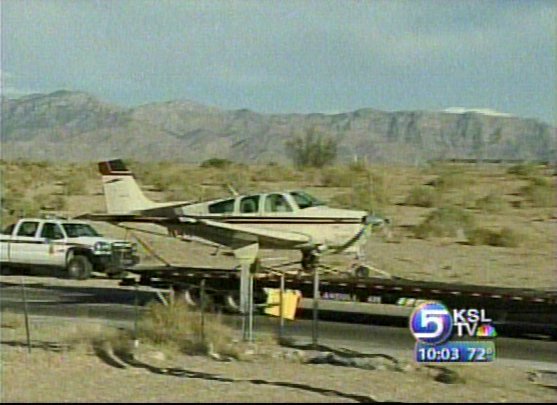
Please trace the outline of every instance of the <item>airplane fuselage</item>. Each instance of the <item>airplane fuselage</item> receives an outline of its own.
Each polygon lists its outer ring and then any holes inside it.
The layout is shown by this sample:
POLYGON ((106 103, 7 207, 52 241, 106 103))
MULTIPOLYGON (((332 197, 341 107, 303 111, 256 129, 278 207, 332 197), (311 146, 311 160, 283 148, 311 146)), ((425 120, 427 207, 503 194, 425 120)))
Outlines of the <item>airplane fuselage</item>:
MULTIPOLYGON (((216 221, 241 227, 245 226, 270 231, 294 233, 304 237, 305 242, 300 241, 300 247, 307 245, 325 245, 331 247, 338 247, 346 243, 360 231, 364 225, 367 213, 363 211, 331 208, 320 203, 315 200, 311 201, 312 197, 304 193, 297 191, 293 192, 280 192, 245 195, 203 203, 196 203, 176 209, 175 214, 181 215, 200 220, 216 221)), ((193 228, 187 225, 175 228, 178 232, 182 229, 185 234, 191 233, 203 237, 202 230, 193 228)), ((277 248, 293 248, 292 243, 284 243, 278 242, 264 243, 262 247, 277 248)), ((212 241, 218 235, 208 235, 212 241)))

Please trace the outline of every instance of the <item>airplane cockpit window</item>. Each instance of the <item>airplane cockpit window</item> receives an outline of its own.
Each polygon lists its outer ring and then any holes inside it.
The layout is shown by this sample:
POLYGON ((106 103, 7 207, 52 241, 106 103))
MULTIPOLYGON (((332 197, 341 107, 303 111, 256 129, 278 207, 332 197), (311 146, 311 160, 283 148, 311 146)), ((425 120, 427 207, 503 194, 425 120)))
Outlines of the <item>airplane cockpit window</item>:
POLYGON ((220 202, 211 204, 208 208, 210 214, 211 213, 217 214, 232 213, 234 210, 234 204, 235 200, 231 198, 231 200, 222 201, 220 202))
POLYGON ((34 237, 36 232, 38 228, 39 223, 37 222, 23 222, 20 226, 17 233, 18 236, 33 237, 34 237))
POLYGON ((302 191, 295 191, 290 193, 298 205, 300 209, 309 208, 307 207, 321 206, 326 204, 321 201, 307 193, 302 191))
POLYGON ((251 196, 242 198, 240 204, 240 212, 243 213, 257 213, 259 210, 259 195, 255 196, 251 196))
POLYGON ((265 205, 265 212, 291 212, 292 208, 288 202, 283 195, 279 194, 271 194, 266 196, 265 205))

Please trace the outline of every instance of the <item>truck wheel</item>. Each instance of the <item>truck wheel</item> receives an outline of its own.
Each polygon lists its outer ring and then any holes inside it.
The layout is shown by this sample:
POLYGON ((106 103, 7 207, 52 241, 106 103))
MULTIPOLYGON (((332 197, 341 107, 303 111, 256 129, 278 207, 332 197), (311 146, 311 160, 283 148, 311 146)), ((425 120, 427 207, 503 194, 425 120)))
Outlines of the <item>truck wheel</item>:
POLYGON ((78 255, 71 258, 67 265, 67 271, 69 278, 73 279, 84 280, 89 278, 91 274, 92 270, 92 265, 87 257, 78 255))

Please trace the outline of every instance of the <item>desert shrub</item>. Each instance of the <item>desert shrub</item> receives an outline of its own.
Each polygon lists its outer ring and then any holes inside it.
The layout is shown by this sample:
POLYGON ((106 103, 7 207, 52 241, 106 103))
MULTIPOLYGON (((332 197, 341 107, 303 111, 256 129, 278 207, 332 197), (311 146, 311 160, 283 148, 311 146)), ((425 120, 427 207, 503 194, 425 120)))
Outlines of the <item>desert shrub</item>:
POLYGON ((540 176, 538 177, 531 177, 529 180, 529 184, 521 189, 521 193, 530 203, 533 207, 554 207, 556 203, 556 189, 550 180, 540 176))
POLYGON ((351 162, 348 166, 351 171, 359 173, 364 173, 368 171, 369 169, 367 163, 364 161, 358 160, 360 161, 351 162))
POLYGON ((211 349, 220 354, 237 357, 239 353, 238 344, 234 342, 235 336, 234 330, 224 324, 218 314, 205 313, 202 330, 201 313, 191 310, 182 300, 173 300, 166 306, 159 303, 150 304, 147 312, 138 325, 138 338, 156 345, 175 347, 186 354, 193 354, 208 353, 211 349))
POLYGON ((343 167, 335 166, 337 167, 328 168, 322 171, 322 185, 328 187, 350 187, 354 182, 356 177, 354 172, 343 167))
POLYGON ((432 182, 432 184, 438 191, 442 192, 453 189, 460 189, 465 188, 472 184, 474 180, 470 176, 459 171, 454 170, 450 170, 443 173, 432 182))
POLYGON ((405 205, 410 205, 422 207, 435 207, 438 203, 439 197, 436 191, 429 187, 417 186, 412 189, 409 194, 405 201, 405 205))
POLYGON ((205 160, 201 163, 200 167, 203 168, 212 168, 223 169, 228 167, 232 165, 234 163, 233 162, 227 159, 217 158, 213 158, 205 160))
POLYGON ((183 200, 192 201, 201 200, 203 197, 203 191, 202 187, 198 184, 182 183, 177 185, 173 184, 168 191, 165 192, 165 199, 171 201, 183 200))
POLYGON ((499 231, 495 231, 483 228, 478 228, 472 229, 467 232, 467 237, 470 244, 475 245, 484 245, 504 247, 515 247, 519 246, 520 242, 524 240, 524 236, 509 228, 506 227, 499 231))
POLYGON ((249 180, 249 176, 246 176, 245 171, 241 169, 237 168, 231 168, 225 171, 220 171, 213 176, 214 181, 220 184, 225 187, 225 186, 229 185, 235 189, 239 193, 244 193, 248 191, 250 184, 249 180))
POLYGON ((292 168, 276 164, 271 164, 261 167, 255 167, 250 173, 251 180, 256 182, 260 181, 267 182, 281 182, 286 181, 299 180, 302 174, 298 171, 291 170, 292 168))
POLYGON ((539 171, 538 167, 534 164, 530 163, 522 163, 524 164, 520 164, 514 165, 512 166, 507 169, 507 173, 510 174, 516 175, 522 177, 527 177, 536 175, 539 171))
POLYGON ((292 159, 295 165, 299 167, 315 167, 320 168, 330 164, 334 163, 337 155, 338 141, 332 137, 319 132, 314 128, 310 128, 302 135, 295 136, 285 143, 287 153, 292 159))
POLYGON ((461 228, 465 232, 466 232, 474 228, 475 221, 473 215, 463 209, 451 206, 438 208, 434 211, 419 225, 414 230, 415 236, 419 238, 426 238, 432 236, 445 236, 454 237, 461 228))
POLYGON ((15 216, 22 217, 35 217, 39 215, 41 209, 39 204, 34 200, 27 198, 18 201, 13 204, 12 208, 12 212, 15 216))
POLYGON ((475 205, 479 210, 489 213, 495 213, 503 211, 508 207, 507 203, 499 194, 492 192, 486 196, 476 200, 475 205))
POLYGON ((66 191, 67 195, 81 195, 85 193, 85 189, 86 177, 83 175, 79 175, 74 173, 69 175, 66 181, 66 191))
POLYGON ((339 194, 332 198, 330 202, 331 206, 337 206, 343 208, 359 209, 380 214, 390 202, 390 195, 388 191, 384 177, 380 175, 368 173, 369 175, 365 180, 353 183, 350 192, 339 194))
POLYGON ((38 205, 40 209, 45 210, 51 210, 60 211, 66 209, 66 202, 65 198, 59 195, 39 194, 33 197, 33 201, 38 205))

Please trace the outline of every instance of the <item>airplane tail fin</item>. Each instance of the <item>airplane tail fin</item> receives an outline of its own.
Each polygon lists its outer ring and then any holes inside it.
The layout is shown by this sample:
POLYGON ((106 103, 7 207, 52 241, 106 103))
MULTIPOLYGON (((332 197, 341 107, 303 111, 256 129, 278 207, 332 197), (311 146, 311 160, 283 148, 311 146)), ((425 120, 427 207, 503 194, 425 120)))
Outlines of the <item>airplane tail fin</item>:
POLYGON ((151 209, 157 207, 157 203, 151 200, 144 195, 135 179, 133 173, 127 168, 122 160, 116 159, 117 160, 103 161, 98 164, 102 179, 107 211, 110 214, 126 214, 151 209))

